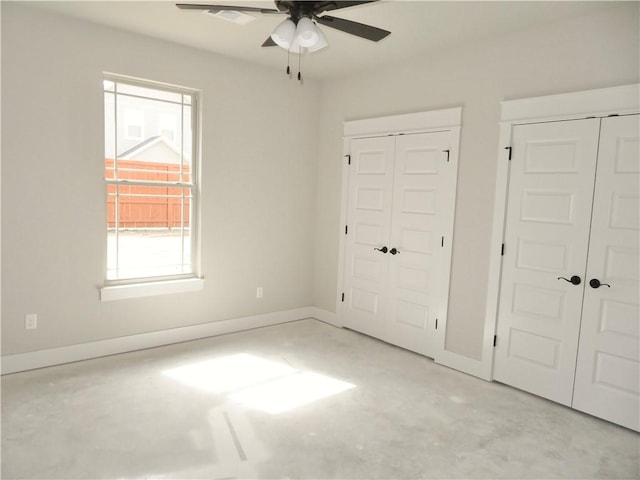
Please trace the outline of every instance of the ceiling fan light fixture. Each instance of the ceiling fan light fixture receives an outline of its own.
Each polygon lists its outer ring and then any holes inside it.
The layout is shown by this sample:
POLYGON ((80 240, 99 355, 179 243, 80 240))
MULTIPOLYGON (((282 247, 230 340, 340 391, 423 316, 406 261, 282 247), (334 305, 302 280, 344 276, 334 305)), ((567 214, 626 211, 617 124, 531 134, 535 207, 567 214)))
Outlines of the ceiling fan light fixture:
POLYGON ((279 24, 271 35, 272 40, 279 46, 284 49, 289 50, 293 42, 296 35, 296 26, 294 22, 289 18, 288 18, 279 24))
POLYGON ((318 42, 319 38, 318 29, 311 19, 307 17, 301 17, 298 21, 297 28, 295 34, 301 47, 305 47, 306 48, 314 46, 318 42))
POLYGON ((328 41, 323 31, 315 23, 372 41, 377 42, 388 36, 391 32, 376 27, 345 19, 323 14, 327 11, 340 9, 361 4, 369 4, 380 0, 353 1, 345 1, 275 0, 276 9, 272 9, 253 6, 206 5, 207 4, 177 3, 178 8, 186 10, 202 10, 226 20, 238 23, 247 23, 254 18, 244 12, 253 12, 270 15, 275 14, 286 14, 287 18, 279 24, 267 39, 262 43, 262 47, 278 46, 287 51, 287 76, 291 77, 290 58, 292 53, 298 55, 298 79, 302 85, 301 62, 304 52, 315 52, 328 46, 328 41))

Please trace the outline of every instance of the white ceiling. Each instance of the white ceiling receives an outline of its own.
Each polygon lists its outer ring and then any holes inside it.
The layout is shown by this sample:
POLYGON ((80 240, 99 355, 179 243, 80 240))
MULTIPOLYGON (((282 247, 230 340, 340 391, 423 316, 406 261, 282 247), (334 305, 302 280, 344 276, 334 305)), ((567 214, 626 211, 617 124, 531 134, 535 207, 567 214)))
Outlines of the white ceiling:
MULTIPOLYGON (((512 31, 558 21, 602 9, 616 7, 618 2, 600 1, 401 1, 384 0, 379 2, 332 11, 331 15, 379 27, 391 31, 391 35, 377 43, 352 36, 325 26, 321 26, 329 42, 329 47, 303 58, 303 72, 306 78, 326 78, 335 77, 415 57, 426 52, 450 47, 508 33, 512 31)), ((252 14, 257 18, 246 25, 237 25, 216 17, 196 11, 178 10, 174 2, 140 1, 47 1, 28 4, 94 22, 214 52, 265 66, 285 70, 287 53, 278 47, 261 48, 261 44, 285 16, 252 14)), ((275 8, 272 1, 202 0, 178 0, 184 3, 239 5, 275 8)))

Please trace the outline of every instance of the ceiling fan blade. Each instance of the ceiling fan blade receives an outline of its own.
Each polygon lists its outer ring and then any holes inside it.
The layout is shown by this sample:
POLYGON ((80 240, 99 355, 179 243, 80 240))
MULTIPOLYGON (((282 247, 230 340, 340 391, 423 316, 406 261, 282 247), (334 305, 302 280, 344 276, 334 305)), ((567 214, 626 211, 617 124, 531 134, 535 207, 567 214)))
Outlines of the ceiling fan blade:
POLYGON ((391 32, 375 27, 348 20, 325 15, 321 17, 315 17, 318 23, 332 28, 376 42, 388 36, 391 32))
POLYGON ((264 43, 260 46, 264 47, 277 46, 277 45, 270 36, 264 41, 264 43))
POLYGON ((372 3, 379 1, 380 0, 365 0, 363 1, 325 1, 317 2, 314 11, 318 14, 323 12, 345 8, 363 4, 372 3))
POLYGON ((185 4, 182 4, 180 3, 175 6, 181 9, 194 10, 205 10, 214 13, 221 11, 255 12, 257 13, 274 14, 278 14, 283 13, 278 10, 272 9, 266 9, 254 7, 224 5, 185 4))

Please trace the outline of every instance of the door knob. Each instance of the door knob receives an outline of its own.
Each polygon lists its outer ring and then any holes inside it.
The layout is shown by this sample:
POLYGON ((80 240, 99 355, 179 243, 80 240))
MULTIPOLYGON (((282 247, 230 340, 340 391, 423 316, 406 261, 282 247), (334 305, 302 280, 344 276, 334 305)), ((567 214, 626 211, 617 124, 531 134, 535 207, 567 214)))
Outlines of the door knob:
MULTIPOLYGON (((579 276, 575 275, 568 279, 564 277, 560 277, 556 278, 559 280, 561 279, 573 284, 574 285, 578 285, 581 283, 581 279, 579 276)), ((593 287, 596 288, 598 287, 593 287)))
POLYGON ((601 283, 599 280, 594 278, 590 280, 589 284, 592 288, 596 289, 600 287, 601 286, 606 286, 610 288, 611 287, 610 285, 605 283, 601 283))
POLYGON ((392 248, 389 252, 393 255, 399 254, 401 252, 398 250, 394 247, 395 248, 392 248))
POLYGON ((379 251, 383 253, 384 254, 386 254, 388 250, 389 249, 385 246, 381 247, 383 248, 374 248, 375 251, 379 251))

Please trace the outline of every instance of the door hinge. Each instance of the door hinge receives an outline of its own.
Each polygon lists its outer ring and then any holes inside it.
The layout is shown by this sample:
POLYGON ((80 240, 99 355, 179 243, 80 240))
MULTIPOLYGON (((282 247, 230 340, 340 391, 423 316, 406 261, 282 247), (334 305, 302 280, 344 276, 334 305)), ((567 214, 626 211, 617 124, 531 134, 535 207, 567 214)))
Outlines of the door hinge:
POLYGON ((352 155, 348 154, 344 156, 347 157, 348 163, 349 166, 351 163, 351 156, 352 155))
POLYGON ((345 225, 345 235, 349 234, 348 233, 348 227, 349 226, 345 225))
POLYGON ((451 161, 450 160, 450 150, 448 149, 442 151, 447 153, 447 162, 451 161))
POLYGON ((501 256, 504 256, 505 248, 505 246, 504 242, 501 246, 501 256))
POLYGON ((435 328, 437 331, 438 325, 438 318, 436 318, 435 321, 435 328))
POLYGON ((341 301, 344 302, 345 296, 345 295, 343 292, 341 296, 341 301))
POLYGON ((496 347, 497 341, 497 335, 494 335, 493 342, 493 347, 496 347))
POLYGON ((508 160, 511 161, 512 157, 512 147, 510 146, 506 147, 505 146, 505 150, 508 150, 509 152, 508 156, 508 160))

